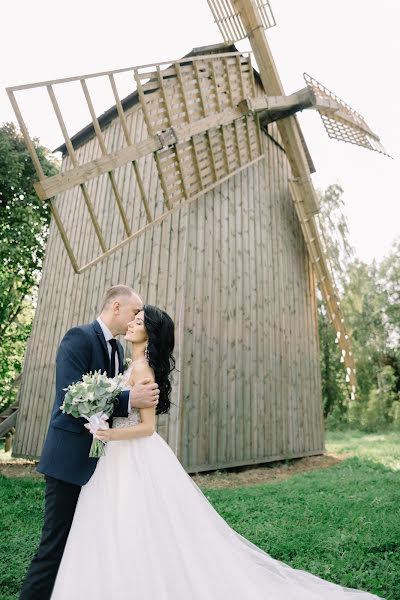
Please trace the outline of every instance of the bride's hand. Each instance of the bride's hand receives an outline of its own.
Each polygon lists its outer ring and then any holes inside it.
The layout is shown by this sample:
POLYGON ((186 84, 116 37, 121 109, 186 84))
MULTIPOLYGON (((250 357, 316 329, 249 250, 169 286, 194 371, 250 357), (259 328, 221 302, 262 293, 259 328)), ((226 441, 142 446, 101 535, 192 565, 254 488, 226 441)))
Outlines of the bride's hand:
POLYGON ((112 440, 112 429, 109 428, 108 423, 106 429, 100 429, 94 434, 94 438, 98 439, 104 442, 108 442, 108 441, 112 440))
POLYGON ((133 386, 130 393, 130 403, 133 408, 141 409, 144 408, 154 408, 157 406, 159 398, 159 388, 157 384, 151 381, 151 379, 145 379, 140 381, 133 386))

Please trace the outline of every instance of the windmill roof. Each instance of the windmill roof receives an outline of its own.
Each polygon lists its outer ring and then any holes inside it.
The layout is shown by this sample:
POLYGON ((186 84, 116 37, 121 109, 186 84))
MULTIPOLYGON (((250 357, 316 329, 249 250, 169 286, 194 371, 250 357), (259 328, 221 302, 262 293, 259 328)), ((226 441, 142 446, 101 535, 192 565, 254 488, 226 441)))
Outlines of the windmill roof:
MULTIPOLYGON (((198 56, 231 52, 239 52, 235 45, 227 45, 221 43, 217 44, 204 46, 194 48, 182 58, 188 58, 198 56)), ((95 136, 95 132, 93 124, 89 123, 70 138, 75 150, 95 136)), ((97 118, 101 129, 105 128, 114 120, 118 117, 117 107, 114 105, 97 118)), ((126 111, 140 102, 137 90, 136 90, 120 101, 125 112, 126 111)), ((295 117, 296 123, 309 166, 310 172, 315 172, 315 168, 309 151, 296 116, 295 117)), ((60 152, 64 155, 68 154, 67 148, 65 142, 53 150, 56 152, 60 152)), ((257 82, 262 86, 261 78, 258 72, 254 68, 254 75, 257 82)), ((277 142, 274 138, 270 136, 277 142)))

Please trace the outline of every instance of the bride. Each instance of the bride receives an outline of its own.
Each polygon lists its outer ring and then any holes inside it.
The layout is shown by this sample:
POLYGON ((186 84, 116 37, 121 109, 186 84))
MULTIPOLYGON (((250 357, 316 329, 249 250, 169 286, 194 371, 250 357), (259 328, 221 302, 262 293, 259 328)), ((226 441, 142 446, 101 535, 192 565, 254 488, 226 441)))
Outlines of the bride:
MULTIPOLYGON (((167 444, 155 431, 156 408, 134 409, 127 418, 114 418, 113 427, 98 432, 97 437, 107 443, 105 456, 100 458, 94 474, 86 485, 82 487, 72 525, 51 598, 56 600, 217 600, 372 600, 378 596, 330 583, 304 571, 294 569, 271 557, 230 528, 214 509, 181 465, 167 444)), ((132 363, 128 373, 130 385, 149 376, 158 383, 161 392, 156 414, 168 412, 170 404, 170 375, 175 363, 172 353, 174 345, 174 324, 166 312, 147 304, 129 325, 125 339, 132 343, 132 363)))

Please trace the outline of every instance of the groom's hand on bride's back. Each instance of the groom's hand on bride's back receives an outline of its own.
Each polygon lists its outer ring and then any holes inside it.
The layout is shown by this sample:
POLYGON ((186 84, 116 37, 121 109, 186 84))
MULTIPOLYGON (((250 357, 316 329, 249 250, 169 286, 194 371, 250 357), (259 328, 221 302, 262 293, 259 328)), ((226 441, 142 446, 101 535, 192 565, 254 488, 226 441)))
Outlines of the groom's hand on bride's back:
POLYGON ((130 403, 133 408, 141 409, 142 408, 149 408, 156 407, 158 403, 159 397, 159 389, 158 384, 154 383, 150 378, 137 382, 132 388, 130 394, 130 403))

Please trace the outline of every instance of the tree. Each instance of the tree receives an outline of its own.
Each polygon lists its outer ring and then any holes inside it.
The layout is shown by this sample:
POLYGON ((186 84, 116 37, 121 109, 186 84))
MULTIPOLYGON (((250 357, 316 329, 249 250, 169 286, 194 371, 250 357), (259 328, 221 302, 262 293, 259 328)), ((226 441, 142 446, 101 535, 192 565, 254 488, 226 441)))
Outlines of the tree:
POLYGON ((389 336, 389 343, 392 348, 398 348, 400 344, 400 238, 392 244, 393 246, 388 256, 384 258, 379 267, 378 274, 380 285, 385 298, 385 307, 386 325, 389 336))
POLYGON ((378 268, 374 261, 371 265, 356 260, 349 270, 349 280, 344 293, 342 303, 350 336, 352 341, 357 370, 358 394, 361 401, 368 401, 370 390, 377 381, 377 373, 384 365, 383 359, 388 343, 388 337, 384 321, 384 300, 378 282, 378 268))
POLYGON ((357 398, 355 402, 348 402, 348 392, 344 383, 344 373, 331 324, 321 301, 319 303, 319 322, 321 357, 322 389, 324 412, 328 425, 334 426, 347 421, 356 426, 371 431, 392 425, 400 429, 400 246, 400 240, 394 243, 392 251, 380 264, 367 264, 356 259, 354 251, 350 243, 347 222, 343 211, 344 205, 342 197, 343 191, 338 185, 331 185, 320 196, 319 222, 323 235, 327 257, 340 297, 357 369, 357 398))
MULTIPOLYGON (((0 403, 7 389, 21 369, 26 342, 30 332, 33 314, 32 299, 36 293, 43 261, 50 217, 49 206, 38 199, 33 187, 36 176, 33 164, 24 144, 23 137, 11 122, 0 127, 0 334, 2 342, 0 346, 0 403)), ((49 152, 34 140, 40 162, 46 176, 58 173, 58 165, 49 158, 49 152)))
POLYGON ((318 299, 318 315, 320 346, 320 359, 324 418, 329 417, 336 408, 336 421, 339 414, 345 413, 348 393, 347 385, 345 381, 345 371, 340 361, 341 356, 336 343, 336 337, 335 332, 329 320, 321 299, 318 299))
MULTIPOLYGON (((329 186, 324 192, 319 193, 320 201, 319 226, 322 234, 328 262, 331 268, 333 278, 341 293, 346 283, 348 276, 347 274, 354 255, 354 250, 349 241, 349 235, 347 221, 343 211, 344 206, 342 188, 337 184, 329 186)), ((340 353, 335 342, 336 338, 332 325, 329 320, 320 296, 318 302, 320 347, 321 351, 320 355, 322 382, 322 393, 324 408, 324 416, 328 417, 336 409, 336 415, 345 413, 348 393, 343 366, 340 362, 340 353)))
POLYGON ((349 240, 349 232, 347 220, 344 212, 343 190, 337 183, 329 186, 324 192, 319 191, 320 206, 320 210, 318 214, 319 224, 321 230, 328 261, 330 265, 335 283, 342 290, 347 279, 347 272, 354 259, 355 252, 349 240))

